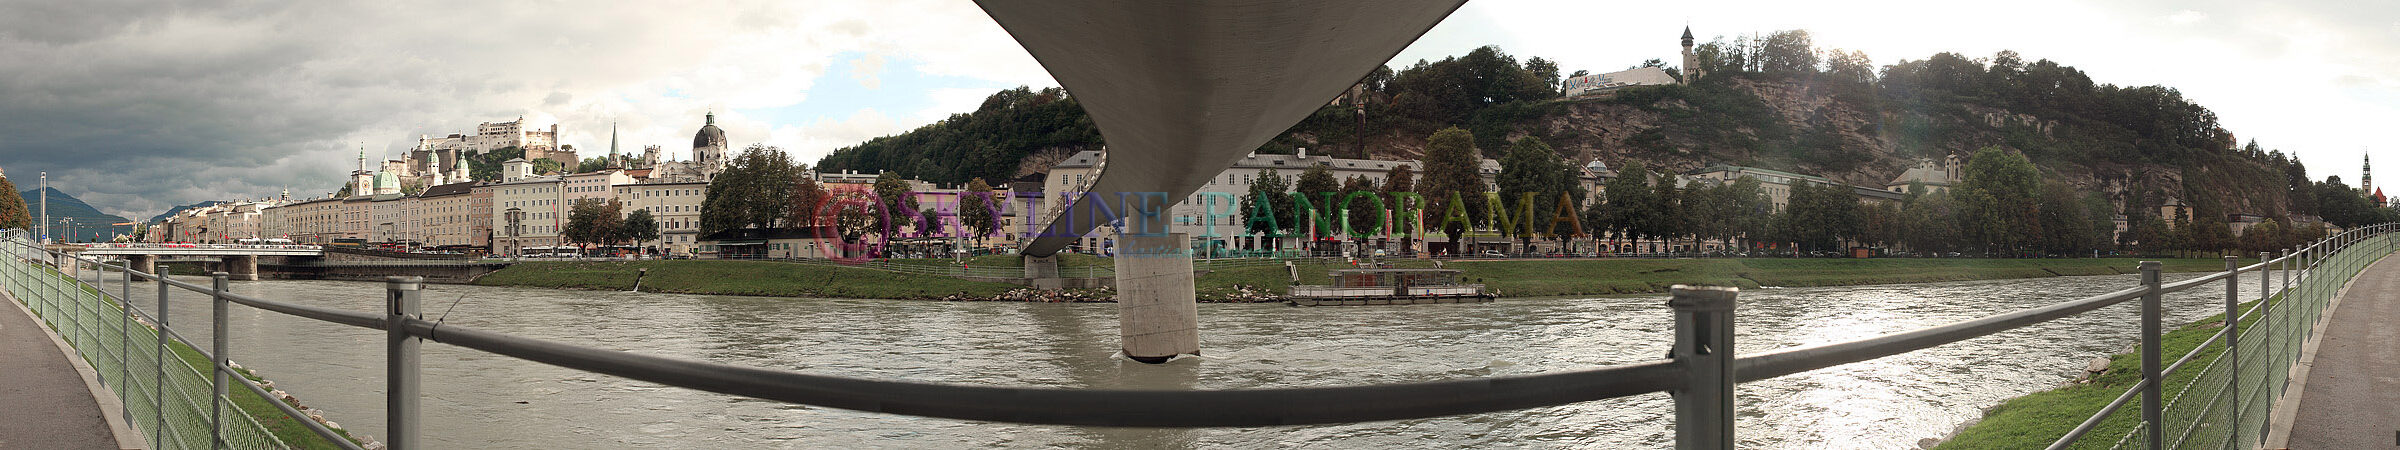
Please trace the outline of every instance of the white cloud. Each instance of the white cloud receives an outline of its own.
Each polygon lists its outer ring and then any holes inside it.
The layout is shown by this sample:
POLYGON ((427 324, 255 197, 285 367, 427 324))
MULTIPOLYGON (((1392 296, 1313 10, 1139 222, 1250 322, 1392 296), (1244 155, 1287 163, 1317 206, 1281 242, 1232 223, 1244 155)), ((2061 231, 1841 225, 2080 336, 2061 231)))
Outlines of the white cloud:
POLYGON ((869 54, 851 62, 852 66, 852 76, 863 87, 870 90, 880 89, 881 85, 879 75, 885 65, 885 59, 879 54, 869 54))
POLYGON ((2166 18, 2168 22, 2178 25, 2187 25, 2207 20, 2209 18, 2207 14, 2193 10, 2183 10, 2170 15, 2166 18))

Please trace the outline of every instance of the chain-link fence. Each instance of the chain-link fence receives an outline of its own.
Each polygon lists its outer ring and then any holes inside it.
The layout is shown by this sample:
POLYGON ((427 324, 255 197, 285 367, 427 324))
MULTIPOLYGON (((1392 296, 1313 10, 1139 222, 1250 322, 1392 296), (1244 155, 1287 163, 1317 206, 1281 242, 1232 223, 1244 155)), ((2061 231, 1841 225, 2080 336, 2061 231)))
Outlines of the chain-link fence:
POLYGON ((2400 240, 2387 232, 2385 225, 2343 233, 2272 260, 2261 254, 2261 263, 2206 277, 2209 284, 2224 284, 2229 304, 2240 301, 2230 312, 2195 324, 2196 328, 2216 330, 2203 340, 2182 343, 2170 337, 2161 344, 2166 350, 2184 350, 2167 356, 2178 358, 2160 372, 2162 405, 2157 408, 2157 421, 2146 420, 2139 396, 2148 383, 2137 383, 2077 430, 2056 443, 2052 448, 2253 449, 2266 443, 2272 410, 2284 394, 2304 343, 2316 337, 2317 325, 2343 285, 2369 265, 2400 248, 2400 240), (2078 436, 2108 436, 2114 439, 2091 439, 2078 436))

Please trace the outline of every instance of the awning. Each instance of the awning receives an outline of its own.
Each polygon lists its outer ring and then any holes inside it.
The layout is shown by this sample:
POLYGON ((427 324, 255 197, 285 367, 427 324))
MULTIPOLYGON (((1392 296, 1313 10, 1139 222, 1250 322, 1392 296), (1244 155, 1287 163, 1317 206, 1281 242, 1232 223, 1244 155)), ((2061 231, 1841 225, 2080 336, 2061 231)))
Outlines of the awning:
POLYGON ((755 245, 763 245, 767 243, 767 241, 762 239, 763 240, 736 240, 718 241, 713 245, 720 246, 732 246, 755 245))

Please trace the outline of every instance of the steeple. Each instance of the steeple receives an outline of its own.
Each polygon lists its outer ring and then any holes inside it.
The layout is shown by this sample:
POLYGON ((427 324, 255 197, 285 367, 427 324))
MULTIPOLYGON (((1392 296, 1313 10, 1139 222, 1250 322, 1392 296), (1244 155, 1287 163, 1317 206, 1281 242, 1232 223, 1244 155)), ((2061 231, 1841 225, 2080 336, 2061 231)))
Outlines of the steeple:
POLYGON ((707 112, 705 117, 706 121, 705 125, 714 125, 713 116, 713 110, 707 112))
POLYGON ((2361 185, 2360 190, 2363 192, 2374 192, 2372 181, 2371 156, 2362 154, 2362 166, 2361 185))
POLYGON ((612 160, 619 154, 618 147, 618 134, 616 122, 612 121, 611 142, 609 153, 612 160))

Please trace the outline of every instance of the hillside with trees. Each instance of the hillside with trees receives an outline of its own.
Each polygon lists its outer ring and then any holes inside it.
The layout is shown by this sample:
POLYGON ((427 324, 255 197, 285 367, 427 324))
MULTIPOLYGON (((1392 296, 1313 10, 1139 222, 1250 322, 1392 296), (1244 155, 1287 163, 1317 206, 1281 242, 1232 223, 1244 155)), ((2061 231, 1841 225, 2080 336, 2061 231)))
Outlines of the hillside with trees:
MULTIPOLYGON (((1949 53, 1879 66, 1864 52, 1817 48, 1806 31, 1791 30, 1705 42, 1695 50, 1704 76, 1686 85, 1630 87, 1602 96, 1561 98, 1561 80, 1590 71, 1563 74, 1556 63, 1540 57, 1517 58, 1494 46, 1463 55, 1375 71, 1362 80, 1364 107, 1354 110, 1354 97, 1327 106, 1258 149, 1262 153, 1290 153, 1299 148, 1346 158, 1426 159, 1436 132, 1454 127, 1471 133, 1474 154, 1502 160, 1520 138, 1535 137, 1573 167, 1598 159, 1611 167, 1644 166, 1651 172, 1676 173, 1722 163, 1814 174, 1856 185, 1879 187, 1921 161, 1968 157, 1986 146, 2026 157, 2042 179, 2075 192, 2093 193, 2135 221, 2157 219, 2155 206, 2175 198, 2211 215, 2253 214, 2277 218, 2313 216, 2338 224, 2362 223, 2375 214, 2337 179, 2311 180, 2297 158, 2254 142, 2242 143, 2208 110, 2166 86, 2121 86, 2099 82, 2072 66, 2004 51, 1983 59, 1949 53)), ((816 164, 823 170, 886 170, 943 184, 1008 179, 1037 172, 1074 151, 1100 148, 1100 134, 1064 90, 1018 88, 993 94, 979 108, 912 131, 837 150, 816 164)), ((1681 77, 1682 71, 1653 60, 1642 63, 1681 77)), ((1429 172, 1420 189, 1442 183, 1429 172)), ((1465 198, 1471 209, 1480 211, 1480 199, 1465 198)))

